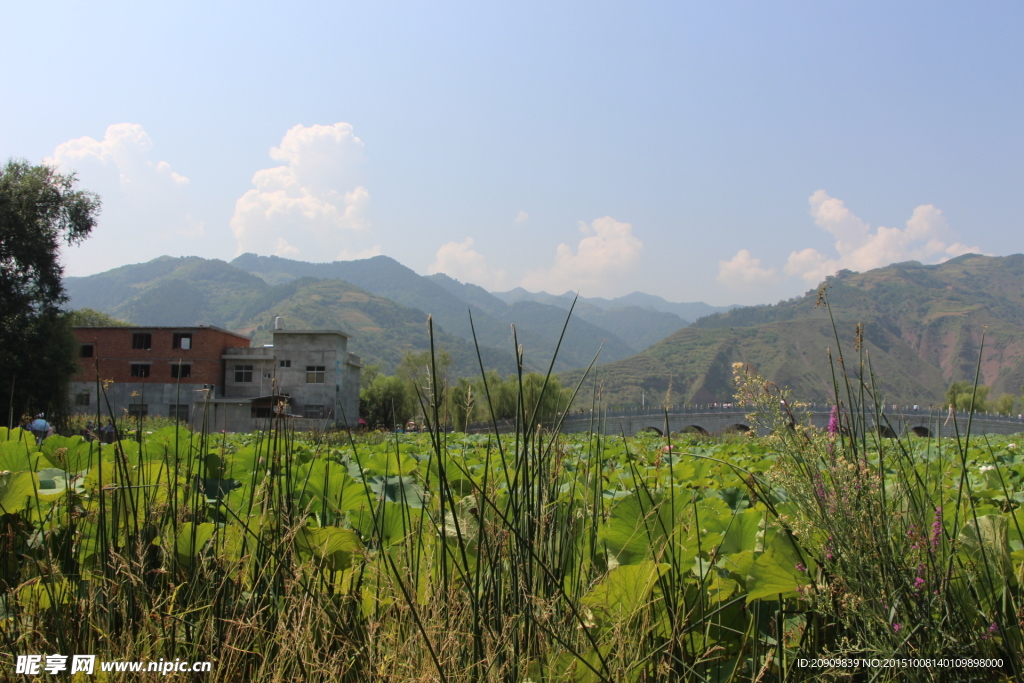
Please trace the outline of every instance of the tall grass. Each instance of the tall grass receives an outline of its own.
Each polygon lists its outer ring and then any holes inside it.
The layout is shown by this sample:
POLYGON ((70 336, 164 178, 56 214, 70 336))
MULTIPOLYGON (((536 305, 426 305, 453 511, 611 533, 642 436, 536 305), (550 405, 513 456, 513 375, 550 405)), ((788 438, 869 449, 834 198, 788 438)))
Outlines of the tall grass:
MULTIPOLYGON (((731 440, 720 452, 705 442, 606 435, 599 421, 585 439, 568 440, 540 423, 544 389, 519 387, 513 433, 471 437, 453 437, 443 427, 446 389, 433 366, 418 398, 429 429, 424 435, 295 434, 284 421, 270 420, 260 432, 239 438, 170 424, 106 446, 54 436, 37 449, 19 430, 5 432, 0 458, 16 465, 0 490, 0 586, 4 599, 0 631, 5 659, 22 654, 96 654, 106 660, 211 660, 214 670, 191 677, 203 681, 593 681, 1008 680, 1021 677, 1021 578, 1007 540, 1017 529, 1016 474, 994 450, 973 447, 967 426, 953 440, 883 439, 875 427, 884 417, 871 387, 869 359, 857 348, 865 382, 853 382, 840 361, 836 371, 837 425, 830 433, 802 425, 789 397, 745 368, 737 368, 737 389, 771 435, 751 449, 731 440), (970 657, 1003 659, 1002 669, 815 669, 799 666, 802 658, 831 657, 970 657), (979 452, 986 456, 1006 495, 985 501, 971 488, 979 452)), ((140 680, 140 674, 109 674, 108 680, 140 680)), ((493 401, 483 371, 483 403, 493 401)), ((4 675, 13 676, 13 661, 0 661, 4 675)))

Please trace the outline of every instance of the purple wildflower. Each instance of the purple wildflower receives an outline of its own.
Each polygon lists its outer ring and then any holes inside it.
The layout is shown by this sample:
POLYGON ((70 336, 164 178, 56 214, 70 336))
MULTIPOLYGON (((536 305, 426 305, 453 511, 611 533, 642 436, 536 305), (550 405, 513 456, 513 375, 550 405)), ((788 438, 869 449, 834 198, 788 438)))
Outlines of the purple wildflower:
POLYGON ((834 405, 831 410, 831 413, 827 428, 827 432, 831 435, 835 435, 839 433, 840 429, 838 407, 834 405))
POLYGON ((802 563, 798 563, 795 565, 795 569, 799 572, 806 572, 806 566, 802 563))
POLYGON ((935 508, 935 518, 931 528, 931 537, 930 539, 933 552, 938 550, 942 532, 942 507, 940 506, 935 508))
POLYGON ((900 623, 893 623, 892 626, 894 633, 898 633, 902 628, 902 624, 900 623))

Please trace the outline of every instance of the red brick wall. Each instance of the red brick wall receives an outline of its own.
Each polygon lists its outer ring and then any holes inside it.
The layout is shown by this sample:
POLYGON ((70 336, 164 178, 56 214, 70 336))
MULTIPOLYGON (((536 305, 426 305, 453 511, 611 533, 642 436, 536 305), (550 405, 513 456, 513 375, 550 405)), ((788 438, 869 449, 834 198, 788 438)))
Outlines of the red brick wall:
POLYGON ((205 384, 224 385, 224 367, 221 356, 227 347, 249 347, 249 340, 220 330, 205 328, 162 328, 126 327, 122 328, 75 328, 74 332, 80 344, 94 344, 94 358, 78 358, 80 369, 74 380, 89 381, 96 379, 96 365, 98 361, 100 379, 131 383, 174 383, 180 381, 171 375, 171 367, 181 360, 183 364, 191 364, 191 376, 180 380, 182 384, 205 384), (132 349, 132 335, 137 332, 151 333, 152 337, 150 350, 132 349), (192 333, 192 349, 172 349, 173 335, 177 332, 192 333), (147 362, 151 365, 149 378, 131 377, 131 362, 147 362))

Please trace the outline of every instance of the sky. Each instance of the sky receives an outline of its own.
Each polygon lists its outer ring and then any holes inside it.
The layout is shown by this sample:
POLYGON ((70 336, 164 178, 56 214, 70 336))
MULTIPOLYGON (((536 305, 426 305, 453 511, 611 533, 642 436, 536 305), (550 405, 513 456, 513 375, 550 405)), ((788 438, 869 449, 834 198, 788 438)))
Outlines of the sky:
POLYGON ((164 255, 231 259, 245 251, 318 262, 387 255, 422 274, 440 272, 497 292, 513 288, 609 297, 640 290, 674 301, 756 304, 798 296, 841 267, 859 271, 910 259, 932 264, 968 252, 1003 255, 1024 251, 1020 188, 1024 182, 1024 41, 1018 40, 1024 9, 1019 3, 873 2, 551 2, 479 3, 51 2, 6 6, 0 32, 0 156, 56 165, 103 198, 102 215, 90 240, 62 254, 67 275, 86 275, 164 255))

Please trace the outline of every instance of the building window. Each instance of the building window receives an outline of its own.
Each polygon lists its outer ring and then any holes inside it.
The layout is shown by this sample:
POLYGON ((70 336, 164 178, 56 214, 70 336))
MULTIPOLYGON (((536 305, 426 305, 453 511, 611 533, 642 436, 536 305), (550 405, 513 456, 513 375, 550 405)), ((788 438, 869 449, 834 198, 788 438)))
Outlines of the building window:
POLYGON ((253 380, 253 365, 234 365, 234 381, 237 383, 251 383, 253 380))
POLYGON ((273 410, 271 406, 267 405, 253 405, 251 408, 251 418, 269 418, 273 417, 273 410))
POLYGON ((94 344, 82 344, 80 347, 80 358, 90 358, 94 357, 94 344))
POLYGON ((146 417, 148 414, 148 404, 136 404, 128 404, 128 414, 130 417, 137 418, 146 417))
POLYGON ((308 419, 323 419, 324 415, 324 405, 307 405, 304 406, 304 417, 308 419))
POLYGON ((151 333, 132 333, 132 349, 141 350, 151 350, 152 335, 151 333))
POLYGON ((78 406, 89 406, 91 402, 89 392, 83 392, 76 394, 75 403, 78 406))
POLYGON ((171 364, 171 378, 187 378, 191 376, 191 364, 171 364))
POLYGON ((148 378, 150 375, 151 364, 143 364, 133 363, 131 366, 131 377, 148 378))
POLYGON ((325 383, 325 366, 306 366, 306 383, 315 383, 320 384, 325 383))
POLYGON ((169 404, 169 418, 183 422, 187 422, 189 418, 189 404, 169 404))
POLYGON ((192 333, 173 333, 173 337, 172 348, 186 350, 190 350, 192 345, 192 333))
POLYGON ((290 368, 291 366, 291 361, 289 360, 280 360, 279 366, 282 368, 290 368))

